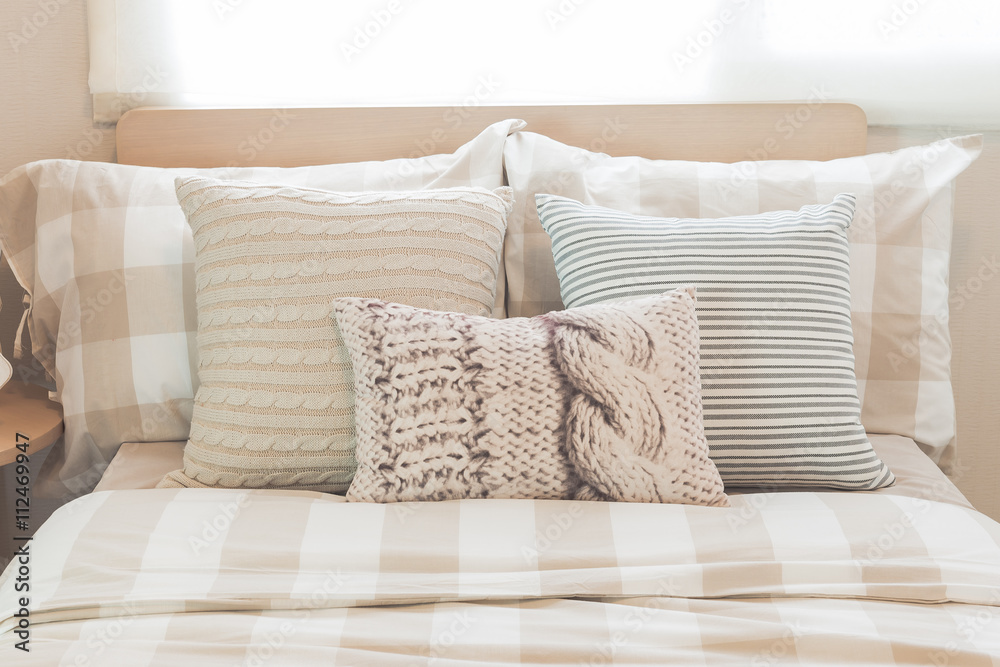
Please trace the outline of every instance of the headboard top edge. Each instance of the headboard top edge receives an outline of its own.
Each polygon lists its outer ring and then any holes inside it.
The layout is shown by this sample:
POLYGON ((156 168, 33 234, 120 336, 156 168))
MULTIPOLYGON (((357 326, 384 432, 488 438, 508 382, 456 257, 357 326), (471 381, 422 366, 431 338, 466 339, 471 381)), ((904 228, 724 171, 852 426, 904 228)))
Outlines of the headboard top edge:
POLYGON ((641 155, 652 158, 731 162, 749 159, 806 159, 825 160, 865 153, 868 123, 863 109, 850 102, 804 102, 765 102, 650 104, 594 104, 370 107, 208 108, 147 107, 130 110, 120 119, 116 135, 119 163, 165 167, 256 166, 288 166, 412 157, 415 146, 431 135, 439 138, 436 152, 451 152, 493 122, 515 117, 527 120, 527 129, 567 143, 588 148, 599 135, 610 117, 625 127, 607 152, 619 155, 641 155))

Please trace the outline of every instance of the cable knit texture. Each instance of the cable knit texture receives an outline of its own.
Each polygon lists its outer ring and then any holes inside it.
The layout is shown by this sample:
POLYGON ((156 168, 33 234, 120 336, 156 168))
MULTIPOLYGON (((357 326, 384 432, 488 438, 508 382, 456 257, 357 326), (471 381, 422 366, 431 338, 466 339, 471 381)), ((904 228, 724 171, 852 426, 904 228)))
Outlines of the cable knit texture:
POLYGON ((355 471, 352 365, 331 320, 331 299, 343 296, 369 296, 419 306, 486 315, 492 311, 507 213, 511 205, 508 189, 457 188, 406 192, 340 193, 194 177, 177 181, 177 195, 194 233, 198 333, 198 387, 183 469, 167 475, 160 487, 286 488, 345 493, 355 471))
POLYGON ((728 505, 720 476, 710 459, 702 425, 697 324, 693 288, 630 302, 583 307, 534 317, 499 320, 454 313, 435 312, 371 299, 335 299, 334 313, 354 369, 358 470, 348 492, 348 500, 382 502, 476 498, 551 498, 728 505))

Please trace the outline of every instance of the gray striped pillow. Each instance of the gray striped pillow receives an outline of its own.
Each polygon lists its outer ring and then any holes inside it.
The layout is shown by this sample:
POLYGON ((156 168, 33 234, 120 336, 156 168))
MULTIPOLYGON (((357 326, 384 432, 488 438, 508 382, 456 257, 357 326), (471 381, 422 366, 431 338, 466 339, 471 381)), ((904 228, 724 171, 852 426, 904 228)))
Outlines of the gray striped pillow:
POLYGON ((806 206, 798 210, 716 219, 680 219, 637 216, 542 193, 535 198, 542 226, 551 238, 562 301, 569 307, 638 298, 693 283, 698 289, 697 309, 701 341, 701 369, 705 429, 712 458, 728 486, 818 486, 842 489, 874 489, 893 484, 894 476, 873 451, 861 423, 854 364, 850 296, 849 249, 846 232, 854 215, 855 196, 841 193, 830 204, 806 206))

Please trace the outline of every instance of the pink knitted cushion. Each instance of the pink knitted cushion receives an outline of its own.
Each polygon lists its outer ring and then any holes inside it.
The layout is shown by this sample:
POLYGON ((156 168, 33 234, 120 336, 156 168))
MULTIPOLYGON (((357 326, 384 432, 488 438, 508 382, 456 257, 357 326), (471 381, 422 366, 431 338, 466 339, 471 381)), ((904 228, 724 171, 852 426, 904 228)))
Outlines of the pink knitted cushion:
POLYGON ((335 299, 334 313, 354 369, 358 469, 347 494, 349 500, 379 502, 476 498, 557 498, 728 505, 721 478, 710 458, 703 430, 694 288, 630 302, 589 306, 534 317, 502 320, 426 310, 369 299, 335 299))

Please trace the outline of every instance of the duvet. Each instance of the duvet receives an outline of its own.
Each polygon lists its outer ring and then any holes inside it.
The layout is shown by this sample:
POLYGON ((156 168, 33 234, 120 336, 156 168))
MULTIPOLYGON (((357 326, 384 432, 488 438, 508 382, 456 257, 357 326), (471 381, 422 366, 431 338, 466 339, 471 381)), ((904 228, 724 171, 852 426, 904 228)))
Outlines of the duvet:
POLYGON ((735 495, 730 508, 558 501, 486 500, 380 505, 343 502, 339 497, 308 492, 167 489, 95 492, 59 509, 0 578, 0 665, 440 665, 694 665, 737 664, 1000 665, 1000 524, 966 507, 906 496, 814 492, 735 495))

